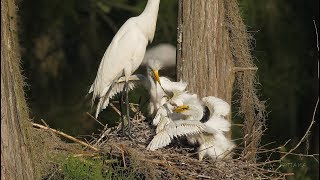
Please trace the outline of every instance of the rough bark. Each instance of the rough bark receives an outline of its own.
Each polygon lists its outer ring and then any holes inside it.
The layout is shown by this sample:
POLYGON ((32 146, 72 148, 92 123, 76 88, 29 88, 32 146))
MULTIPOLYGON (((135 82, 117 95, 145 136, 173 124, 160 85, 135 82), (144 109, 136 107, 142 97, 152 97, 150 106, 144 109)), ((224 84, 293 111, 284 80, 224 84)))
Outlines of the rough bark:
POLYGON ((177 64, 177 78, 188 82, 188 88, 190 92, 197 93, 200 97, 211 96, 215 96, 223 99, 231 104, 232 92, 234 80, 233 63, 231 51, 229 47, 229 37, 224 22, 225 15, 224 0, 179 0, 178 35, 177 64))
POLYGON ((20 58, 17 38, 16 23, 16 8, 13 0, 2 0, 1 3, 1 179, 6 179, 10 180, 17 179, 34 179, 32 165, 28 151, 28 141, 26 137, 27 130, 28 112, 23 91, 23 79, 20 72, 19 63, 20 58))

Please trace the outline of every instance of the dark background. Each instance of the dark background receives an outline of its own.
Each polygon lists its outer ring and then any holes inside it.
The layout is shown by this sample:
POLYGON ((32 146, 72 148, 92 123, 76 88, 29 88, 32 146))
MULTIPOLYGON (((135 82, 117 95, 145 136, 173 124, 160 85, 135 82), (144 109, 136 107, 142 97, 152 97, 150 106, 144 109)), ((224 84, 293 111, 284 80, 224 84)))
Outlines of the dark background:
MULTIPOLYGON (((18 3, 20 19, 19 23, 22 52, 22 62, 23 74, 28 85, 26 89, 27 98, 31 111, 31 116, 36 123, 43 119, 52 127, 58 129, 75 136, 91 134, 97 132, 98 126, 87 114, 93 112, 90 106, 90 96, 86 96, 88 90, 96 75, 97 69, 104 52, 118 28, 130 17, 138 15, 143 9, 147 0, 51 0, 47 1, 39 0, 23 0, 18 3)), ((268 114, 267 129, 262 144, 273 142, 270 147, 276 147, 291 139, 289 147, 293 147, 304 134, 311 120, 318 94, 318 63, 318 57, 316 33, 313 20, 319 25, 319 1, 315 0, 257 0, 238 0, 245 23, 254 38, 252 53, 256 59, 255 63, 259 67, 258 77, 261 84, 258 88, 261 95, 261 100, 266 100, 268 114)), ((154 41, 151 46, 161 43, 169 43, 176 45, 177 0, 161 0, 158 22, 154 41)), ((293 171, 298 174, 297 179, 316 178, 319 165, 316 161, 305 158, 291 157, 287 161, 298 163, 299 167, 287 167, 287 171, 293 171)), ((316 123, 306 141, 297 152, 304 153, 319 153, 319 119, 317 114, 316 123)), ((112 110, 108 109, 99 116, 102 122, 115 122, 117 118, 112 110)), ((139 89, 140 94, 147 92, 139 89)), ((138 97, 133 97, 134 102, 138 97)))

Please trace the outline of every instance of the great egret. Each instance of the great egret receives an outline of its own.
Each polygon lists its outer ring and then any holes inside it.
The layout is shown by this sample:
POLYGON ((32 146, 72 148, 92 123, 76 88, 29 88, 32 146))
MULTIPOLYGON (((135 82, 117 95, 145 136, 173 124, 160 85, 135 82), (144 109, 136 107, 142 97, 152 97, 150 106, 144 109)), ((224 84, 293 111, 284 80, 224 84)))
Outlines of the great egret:
POLYGON ((148 42, 152 42, 154 37, 155 32, 160 0, 148 0, 147 4, 143 12, 139 16, 128 19, 122 26, 113 38, 102 59, 95 79, 89 91, 89 93, 93 92, 93 102, 96 97, 99 98, 99 102, 97 106, 96 114, 96 118, 103 109, 108 106, 111 90, 114 85, 121 76, 125 76, 125 84, 123 89, 126 95, 126 108, 127 106, 126 116, 128 121, 129 137, 130 135, 130 123, 128 103, 128 83, 130 75, 139 67, 144 57, 148 42))

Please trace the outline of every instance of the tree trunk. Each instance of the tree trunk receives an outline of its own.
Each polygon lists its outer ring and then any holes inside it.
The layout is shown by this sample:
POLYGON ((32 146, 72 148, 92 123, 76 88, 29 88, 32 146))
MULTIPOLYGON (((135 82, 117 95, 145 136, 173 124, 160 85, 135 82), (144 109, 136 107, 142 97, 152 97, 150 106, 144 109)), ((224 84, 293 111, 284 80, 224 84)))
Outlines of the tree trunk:
POLYGON ((20 72, 19 63, 20 58, 17 38, 16 19, 16 7, 13 0, 2 0, 1 3, 1 179, 6 179, 10 180, 17 179, 34 179, 33 173, 32 164, 29 158, 28 143, 26 136, 28 125, 27 123, 28 119, 28 112, 23 90, 23 79, 20 72))
POLYGON ((231 51, 229 47, 228 33, 225 24, 224 0, 179 0, 178 30, 177 66, 177 78, 188 82, 188 89, 190 92, 198 94, 201 98, 207 96, 215 96, 223 99, 231 105, 232 92, 234 80, 233 63, 231 51))

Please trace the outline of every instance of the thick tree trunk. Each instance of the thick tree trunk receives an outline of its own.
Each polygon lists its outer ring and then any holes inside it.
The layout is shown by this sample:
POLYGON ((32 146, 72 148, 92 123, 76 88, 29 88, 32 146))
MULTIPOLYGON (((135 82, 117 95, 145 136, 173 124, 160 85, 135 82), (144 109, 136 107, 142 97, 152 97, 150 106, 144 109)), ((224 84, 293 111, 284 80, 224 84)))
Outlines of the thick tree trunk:
POLYGON ((230 104, 231 103, 233 84, 235 78, 233 70, 233 63, 231 51, 230 49, 227 28, 225 28, 225 15, 224 0, 179 0, 178 35, 177 62, 177 78, 188 82, 188 88, 190 92, 197 93, 200 97, 211 96, 215 96, 224 99, 230 104))
POLYGON ((28 145, 26 135, 27 129, 28 113, 23 91, 23 81, 19 67, 19 58, 16 27, 16 8, 13 0, 2 0, 1 3, 1 179, 13 180, 24 179, 34 179, 32 168, 32 164, 29 158, 28 145))

